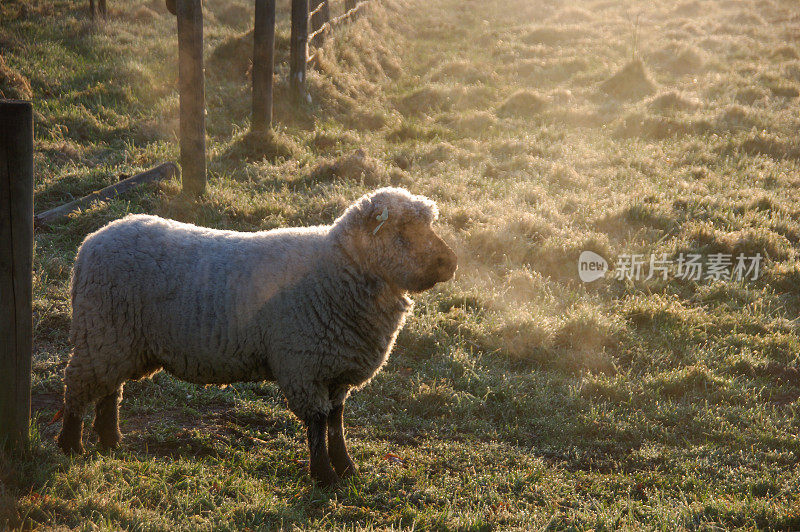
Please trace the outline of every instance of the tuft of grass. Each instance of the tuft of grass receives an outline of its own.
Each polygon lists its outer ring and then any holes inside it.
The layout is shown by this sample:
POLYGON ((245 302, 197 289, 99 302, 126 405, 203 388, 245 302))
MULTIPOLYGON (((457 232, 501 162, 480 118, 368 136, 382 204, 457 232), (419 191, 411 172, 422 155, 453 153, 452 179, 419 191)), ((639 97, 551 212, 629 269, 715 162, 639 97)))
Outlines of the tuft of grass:
POLYGON ((12 68, 8 66, 2 55, 0 55, 0 98, 11 99, 29 100, 33 96, 29 80, 12 68))

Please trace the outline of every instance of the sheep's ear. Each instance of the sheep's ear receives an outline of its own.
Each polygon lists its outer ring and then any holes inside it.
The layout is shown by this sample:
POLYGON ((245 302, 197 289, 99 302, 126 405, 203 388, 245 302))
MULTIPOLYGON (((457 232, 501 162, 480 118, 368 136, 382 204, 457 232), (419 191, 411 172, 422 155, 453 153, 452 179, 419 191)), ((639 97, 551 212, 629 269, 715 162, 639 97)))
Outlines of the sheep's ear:
POLYGON ((391 216, 389 208, 384 204, 376 202, 372 202, 366 210, 363 220, 364 229, 373 234, 377 234, 384 229, 386 224, 391 216))

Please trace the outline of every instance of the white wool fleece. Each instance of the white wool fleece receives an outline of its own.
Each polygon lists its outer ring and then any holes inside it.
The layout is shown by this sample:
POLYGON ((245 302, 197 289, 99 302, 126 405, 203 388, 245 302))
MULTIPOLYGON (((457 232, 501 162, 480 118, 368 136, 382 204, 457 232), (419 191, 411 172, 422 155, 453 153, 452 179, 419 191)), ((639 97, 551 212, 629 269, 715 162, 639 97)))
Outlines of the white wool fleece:
POLYGON ((414 267, 406 257, 400 257, 387 239, 395 221, 413 218, 429 224, 439 215, 432 201, 396 188, 384 188, 361 198, 331 225, 247 233, 209 229, 147 215, 132 215, 111 223, 86 238, 76 256, 71 287, 73 314, 71 333, 74 351, 65 373, 65 413, 80 416, 90 401, 118 392, 125 380, 151 375, 162 368, 184 380, 200 384, 276 380, 286 396, 291 410, 302 419, 327 412, 353 389, 365 385, 385 363, 412 304, 406 294, 387 282, 380 272, 414 267), (379 222, 375 218, 385 210, 388 214, 387 226, 372 235, 379 222))

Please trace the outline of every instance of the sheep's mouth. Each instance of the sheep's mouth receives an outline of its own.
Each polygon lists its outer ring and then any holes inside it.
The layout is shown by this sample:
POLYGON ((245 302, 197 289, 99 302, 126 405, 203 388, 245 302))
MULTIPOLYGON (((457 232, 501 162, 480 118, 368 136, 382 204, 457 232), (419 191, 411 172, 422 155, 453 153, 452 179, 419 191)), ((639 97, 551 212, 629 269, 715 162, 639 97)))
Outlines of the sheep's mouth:
POLYGON ((440 280, 436 274, 430 274, 415 280, 409 290, 416 293, 425 291, 434 287, 440 280))
POLYGON ((422 292, 432 288, 439 283, 451 280, 454 276, 455 268, 452 269, 445 272, 437 269, 418 278, 412 283, 411 292, 422 292))

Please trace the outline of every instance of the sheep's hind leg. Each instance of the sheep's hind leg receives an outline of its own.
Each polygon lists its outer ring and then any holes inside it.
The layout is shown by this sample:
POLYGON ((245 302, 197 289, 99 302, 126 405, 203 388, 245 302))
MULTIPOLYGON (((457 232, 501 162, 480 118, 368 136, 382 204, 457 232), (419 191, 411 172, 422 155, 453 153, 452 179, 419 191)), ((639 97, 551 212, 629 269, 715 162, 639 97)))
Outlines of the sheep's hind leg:
POLYGON ((98 436, 100 446, 105 449, 112 449, 117 448, 122 438, 122 435, 119 429, 118 412, 119 414, 119 404, 122 398, 123 385, 120 385, 116 391, 98 400, 96 404, 96 410, 93 428, 98 436))
POLYGON ((308 439, 308 443, 310 455, 310 472, 313 479, 321 485, 326 487, 331 486, 338 482, 338 476, 332 467, 329 458, 326 438, 327 416, 323 414, 314 414, 306 418, 308 439))
POLYGON ((330 459, 335 470, 340 477, 345 478, 357 473, 357 468, 348 453, 345 438, 343 423, 343 413, 344 403, 334 406, 333 410, 327 415, 328 443, 328 451, 330 459))
POLYGON ((64 401, 62 427, 61 431, 57 438, 57 443, 65 454, 81 454, 85 451, 82 444, 83 422, 83 416, 86 407, 93 399, 94 386, 93 381, 94 377, 91 369, 87 367, 87 358, 83 350, 76 349, 73 354, 64 372, 64 401))

